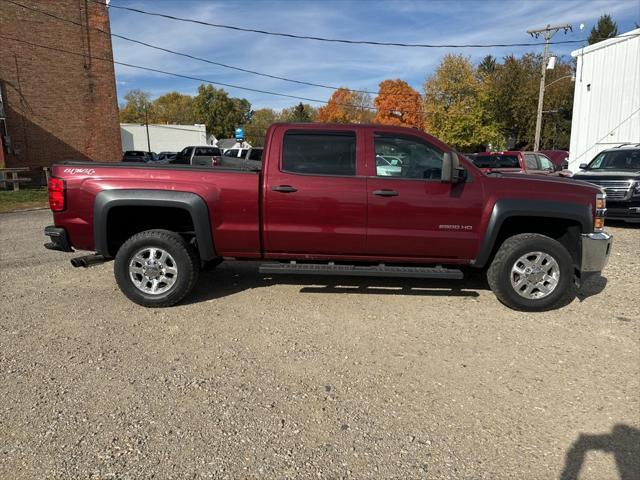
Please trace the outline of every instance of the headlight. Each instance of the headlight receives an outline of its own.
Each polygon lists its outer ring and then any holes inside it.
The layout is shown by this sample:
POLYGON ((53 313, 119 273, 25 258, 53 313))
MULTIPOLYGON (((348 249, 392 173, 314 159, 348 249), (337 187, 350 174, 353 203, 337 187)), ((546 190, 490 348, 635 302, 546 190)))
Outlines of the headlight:
POLYGON ((596 196, 595 207, 594 230, 596 232, 600 232, 604 230, 604 218, 606 214, 606 193, 598 193, 596 196))
POLYGON ((637 181, 634 188, 633 189, 632 195, 635 196, 640 196, 640 181, 637 181))

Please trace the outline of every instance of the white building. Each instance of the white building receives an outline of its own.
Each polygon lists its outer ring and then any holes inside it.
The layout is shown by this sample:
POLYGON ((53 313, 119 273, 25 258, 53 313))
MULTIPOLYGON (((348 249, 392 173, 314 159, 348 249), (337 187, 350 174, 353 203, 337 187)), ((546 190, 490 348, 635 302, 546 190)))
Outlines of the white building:
POLYGON ((157 153, 164 151, 179 152, 186 146, 199 145, 206 145, 207 141, 206 128, 204 124, 186 125, 149 124, 148 128, 149 138, 149 142, 147 142, 147 127, 143 124, 124 123, 120 124, 121 132, 122 147, 123 151, 134 150, 138 150, 147 151, 150 143, 150 150, 157 153))
POLYGON ((569 169, 577 172, 579 164, 589 162, 601 151, 625 143, 640 143, 640 28, 574 51, 570 54, 577 60, 570 147, 569 169))

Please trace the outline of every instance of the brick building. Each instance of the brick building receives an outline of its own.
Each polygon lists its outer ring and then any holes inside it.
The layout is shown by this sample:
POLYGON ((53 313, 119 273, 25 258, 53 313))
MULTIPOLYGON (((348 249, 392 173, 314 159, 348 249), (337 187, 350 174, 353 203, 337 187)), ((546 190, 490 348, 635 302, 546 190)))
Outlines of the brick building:
POLYGON ((7 2, 0 2, 0 90, 2 101, 0 114, 0 135, 2 139, 2 152, 0 156, 0 167, 28 167, 32 169, 29 176, 36 182, 42 182, 42 167, 66 160, 118 161, 121 157, 121 142, 113 63, 90 57, 112 58, 111 37, 96 30, 110 31, 108 11, 105 6, 89 0, 19 0, 24 5, 71 21, 60 20, 7 2))

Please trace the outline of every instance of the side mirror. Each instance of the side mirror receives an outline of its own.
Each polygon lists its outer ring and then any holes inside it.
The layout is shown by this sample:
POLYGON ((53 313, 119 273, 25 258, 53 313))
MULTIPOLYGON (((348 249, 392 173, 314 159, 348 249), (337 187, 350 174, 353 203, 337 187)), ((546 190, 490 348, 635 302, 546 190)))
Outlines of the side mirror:
POLYGON ((584 163, 583 163, 579 165, 579 169, 583 170, 587 170, 588 168, 588 164, 584 163))
POLYGON ((441 182, 455 184, 466 178, 466 170, 460 166, 458 154, 454 152, 445 152, 443 155, 443 160, 441 178, 441 182))

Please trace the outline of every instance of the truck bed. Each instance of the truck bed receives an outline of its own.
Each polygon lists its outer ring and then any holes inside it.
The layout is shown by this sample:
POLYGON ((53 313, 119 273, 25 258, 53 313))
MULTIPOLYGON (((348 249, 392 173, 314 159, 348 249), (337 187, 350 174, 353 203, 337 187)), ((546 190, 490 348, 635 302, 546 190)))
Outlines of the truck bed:
MULTIPOLYGON (((223 167, 203 167, 188 165, 125 163, 66 162, 52 166, 52 176, 65 180, 67 191, 67 205, 73 205, 72 209, 54 213, 56 223, 61 222, 66 225, 71 242, 76 248, 84 250, 95 250, 94 230, 96 221, 94 214, 97 195, 106 190, 119 190, 136 191, 153 190, 157 192, 157 197, 160 202, 165 192, 184 192, 197 195, 206 203, 216 254, 222 256, 257 257, 261 255, 259 231, 259 196, 260 174, 254 171, 223 167)), ((130 222, 139 223, 145 219, 132 215, 130 222)))

